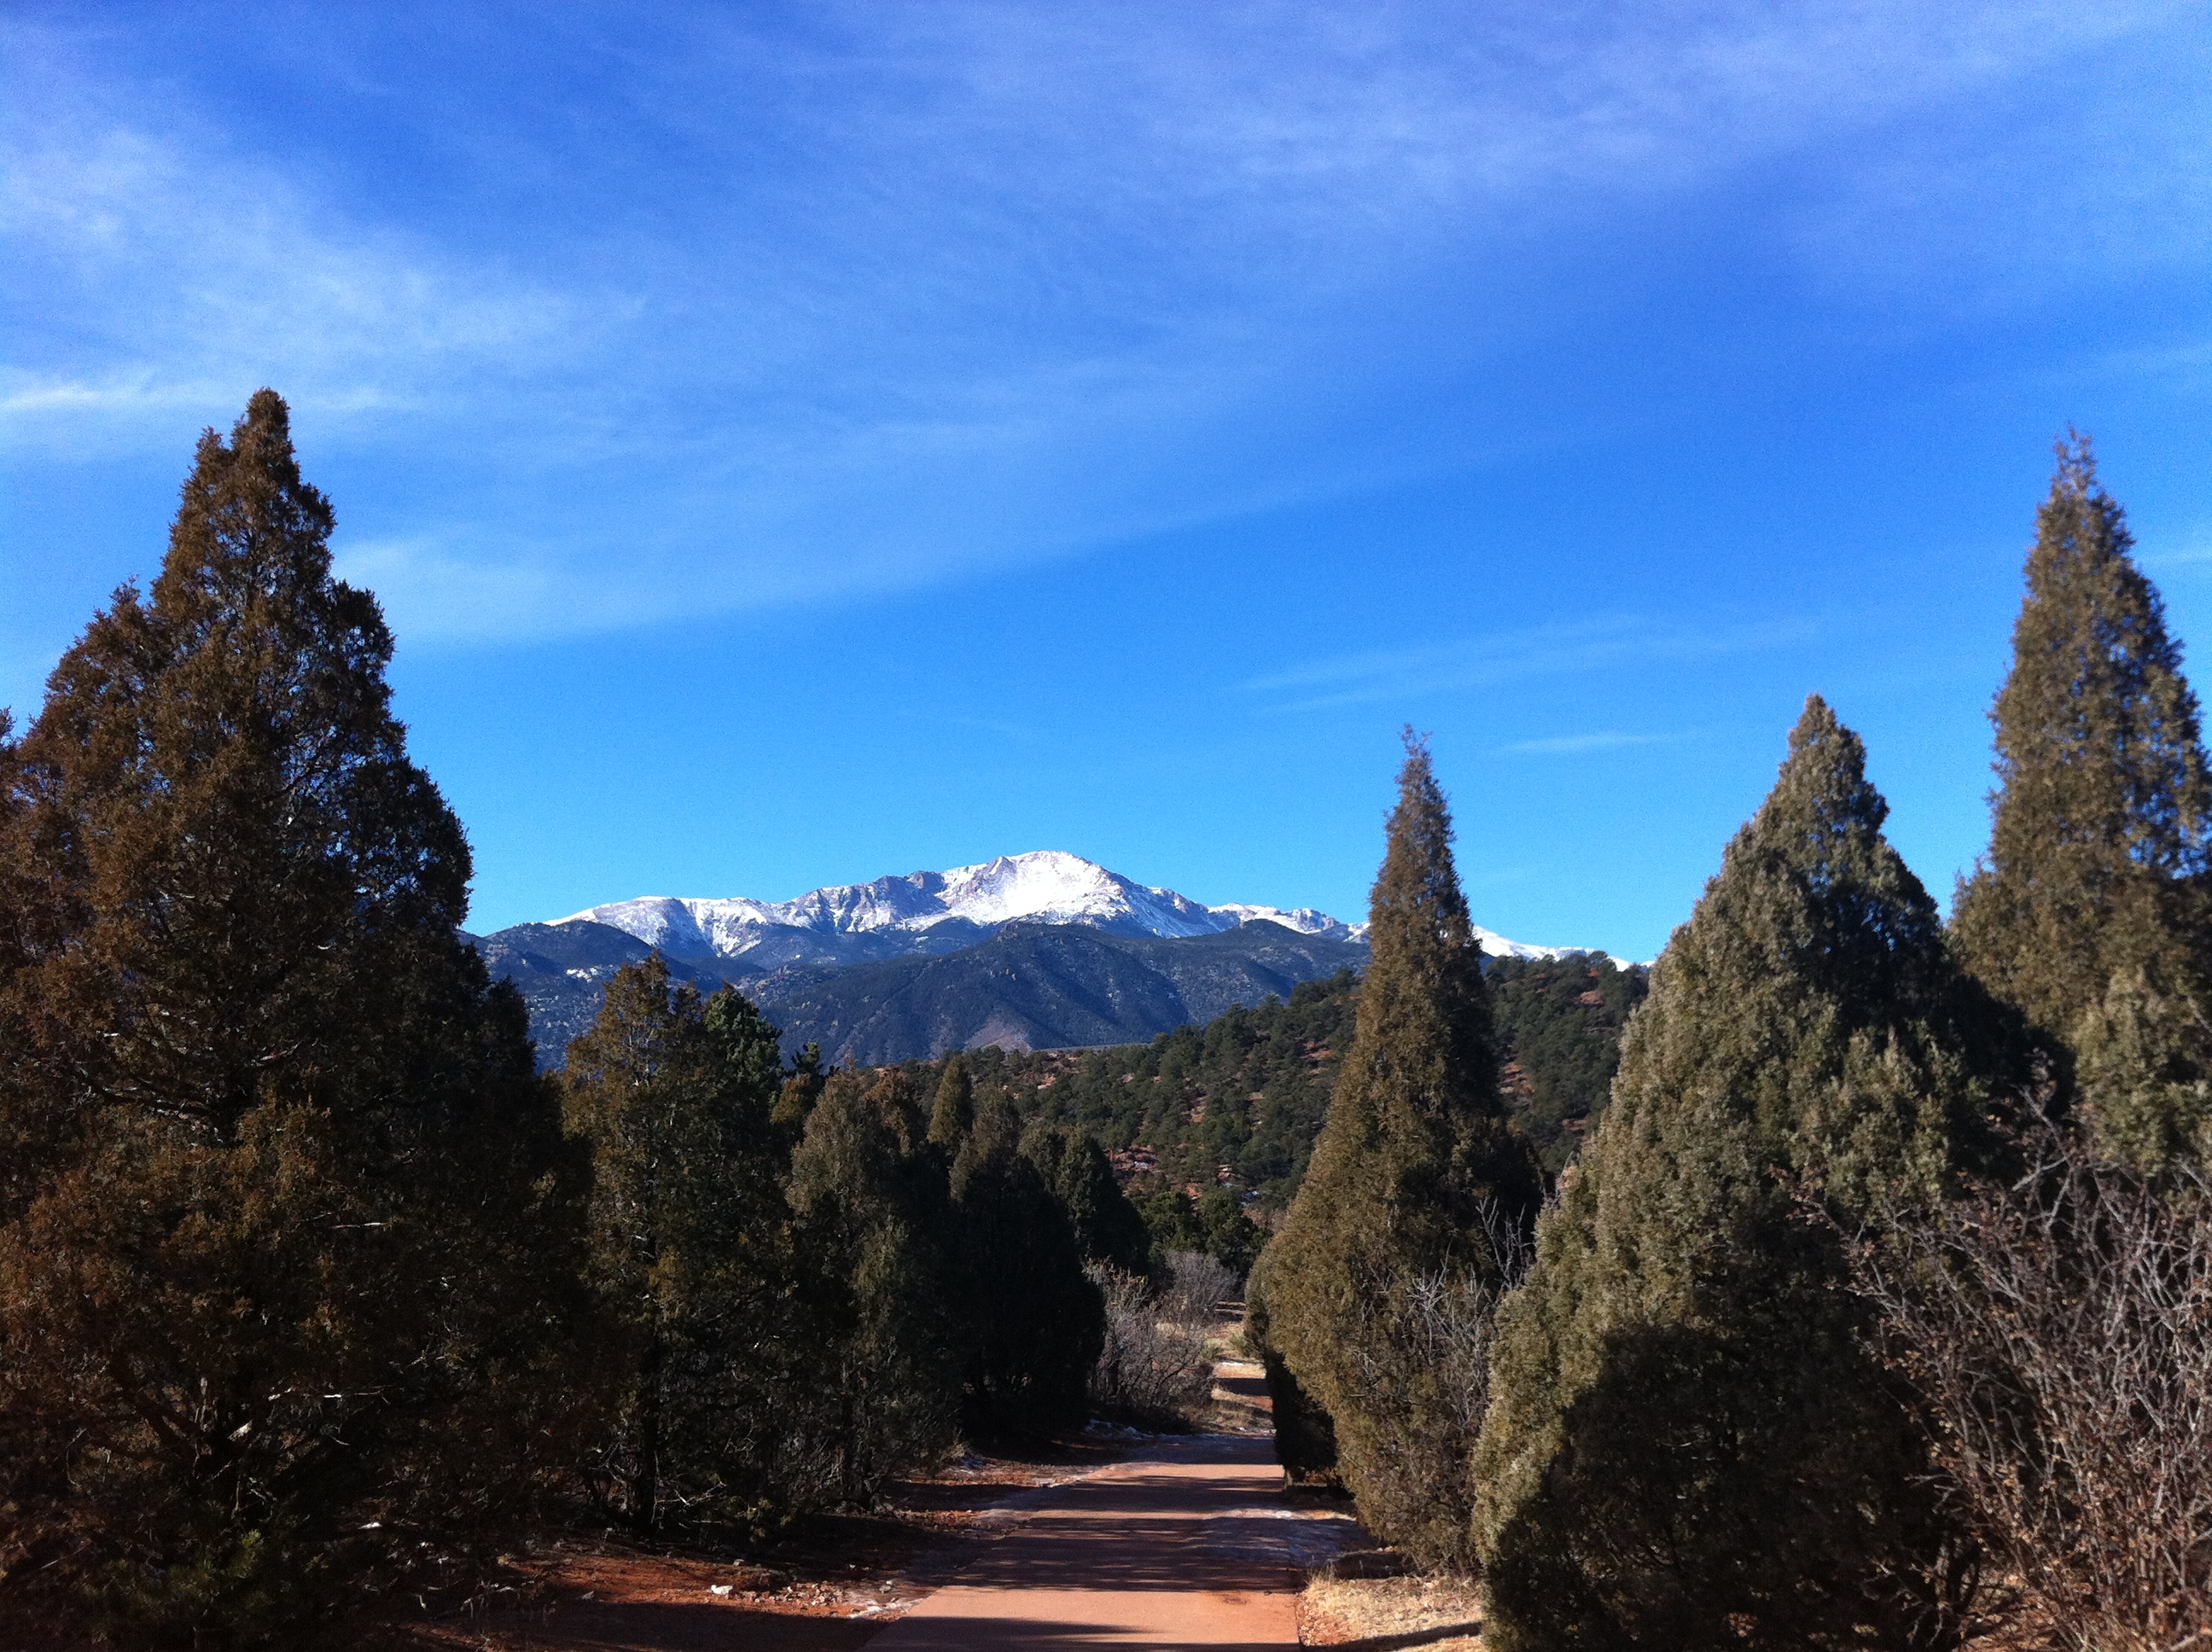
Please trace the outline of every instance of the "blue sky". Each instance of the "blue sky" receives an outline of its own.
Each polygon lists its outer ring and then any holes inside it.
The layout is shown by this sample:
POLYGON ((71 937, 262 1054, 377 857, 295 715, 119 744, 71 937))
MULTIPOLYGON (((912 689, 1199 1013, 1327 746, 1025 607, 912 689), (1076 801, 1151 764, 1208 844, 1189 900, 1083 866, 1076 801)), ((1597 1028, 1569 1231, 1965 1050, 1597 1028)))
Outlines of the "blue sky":
POLYGON ((5 376, 0 376, 0 702, 32 711, 52 661, 118 580, 154 572, 194 439, 267 382, 289 397, 305 467, 337 502, 341 569, 380 594, 398 634, 398 704, 476 845, 478 927, 645 893, 791 895, 817 884, 1060 847, 1200 898, 1362 909, 1404 722, 1432 732, 1477 920, 1520 938, 1654 954, 1768 786, 1802 695, 1818 689, 1866 736, 1899 846, 1941 898, 1984 836, 1988 701, 2002 671, 2022 551, 2062 426, 2089 428, 2185 644, 2212 633, 2212 22, 2193 4, 976 4, 500 6, 11 5, 5 15, 5 376))

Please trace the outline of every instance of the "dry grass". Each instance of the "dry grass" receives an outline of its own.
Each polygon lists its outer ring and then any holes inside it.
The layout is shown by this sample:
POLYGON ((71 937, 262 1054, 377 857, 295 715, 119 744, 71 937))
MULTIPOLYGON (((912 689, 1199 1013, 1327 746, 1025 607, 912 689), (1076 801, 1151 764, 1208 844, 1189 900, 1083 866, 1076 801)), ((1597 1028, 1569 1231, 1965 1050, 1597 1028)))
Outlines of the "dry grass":
POLYGON ((1299 1600, 1300 1643, 1344 1648, 1348 1652, 1399 1652, 1400 1649, 1419 1649, 1419 1652, 1480 1652, 1480 1594, 1474 1585, 1460 1581, 1413 1576, 1376 1579, 1339 1579, 1325 1570, 1316 1574, 1299 1600))

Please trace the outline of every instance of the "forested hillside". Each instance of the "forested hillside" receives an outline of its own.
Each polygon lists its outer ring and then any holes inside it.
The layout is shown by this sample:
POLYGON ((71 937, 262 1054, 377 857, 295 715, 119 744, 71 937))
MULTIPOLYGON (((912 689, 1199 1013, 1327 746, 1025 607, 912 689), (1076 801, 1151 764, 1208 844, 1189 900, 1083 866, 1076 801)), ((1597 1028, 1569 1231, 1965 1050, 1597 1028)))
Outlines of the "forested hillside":
POLYGON ((1638 965, 1624 969, 1598 954, 1557 959, 1493 960, 1486 974, 1503 1056, 1505 1098, 1551 1175, 1559 1175, 1607 1103, 1627 1017, 1648 993, 1649 970, 1638 965))
MULTIPOLYGON (((1133 1161, 1139 1171, 1170 1185, 1216 1183, 1225 1169, 1231 1186, 1252 1193, 1257 1212, 1282 1209, 1295 1193, 1326 1112, 1338 1065, 1356 1013, 1358 981, 1348 969, 1249 1008, 1237 1005, 1206 1023, 1183 1026, 1146 1042, 1091 1049, 1007 1053, 992 1047, 968 1052, 964 1060, 978 1087, 1004 1090, 1024 1120, 1079 1125, 1110 1151, 1150 1150, 1133 1161)), ((1557 1175, 1606 1103, 1624 1023, 1645 992, 1649 972, 1591 954, 1559 959, 1492 959, 1487 963, 1509 1103, 1550 1174, 1557 1175)), ((915 1064, 917 1072, 939 1071, 935 1064, 915 1064)))

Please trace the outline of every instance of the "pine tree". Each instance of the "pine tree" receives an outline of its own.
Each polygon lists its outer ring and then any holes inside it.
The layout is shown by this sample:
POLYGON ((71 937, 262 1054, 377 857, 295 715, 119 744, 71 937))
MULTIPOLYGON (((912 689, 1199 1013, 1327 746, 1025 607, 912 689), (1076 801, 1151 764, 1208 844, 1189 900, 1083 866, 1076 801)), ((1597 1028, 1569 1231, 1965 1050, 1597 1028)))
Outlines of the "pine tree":
POLYGON ((384 677, 392 644, 373 597, 330 577, 328 501, 301 478, 282 399, 260 391, 228 440, 205 434, 149 601, 125 586, 58 663, 41 714, 6 761, 9 801, 0 811, 0 885, 9 894, 0 1005, 10 1054, 0 1082, 0 1552, 11 1556, 0 1603, 73 1587, 124 1643, 184 1638, 208 1647, 334 1637, 350 1604, 398 1585, 430 1554, 486 1555, 526 1515, 548 1454, 568 1450, 576 1419, 547 1367, 578 1329, 574 1225, 555 1097, 535 1073, 523 1005, 457 938, 471 868, 462 829, 407 750, 384 677))
POLYGON ((935 1098, 928 1139, 950 1161, 973 1124, 975 1113, 973 1081, 963 1054, 957 1050, 947 1057, 935 1098))
POLYGON ((1018 1151, 1019 1122, 1003 1096, 994 1096, 982 1108, 951 1163, 950 1184, 958 1250, 966 1359, 964 1376, 965 1422, 977 1437, 1042 1436, 1084 1422, 1087 1381, 1103 1342, 1103 1308, 1099 1291, 1083 1273, 1083 1254, 1066 1215, 1033 1163, 1018 1151))
POLYGON ((593 1027, 570 1044, 562 1079, 568 1130, 589 1147, 592 1165, 588 1276, 629 1344, 620 1409, 589 1478, 600 1506, 644 1534, 658 1530, 671 1500, 691 1516, 763 1517, 788 1494, 776 1481, 773 1400, 786 1373, 775 1332, 790 1279, 779 1153, 768 1121, 780 1078, 774 1029, 728 987, 703 1001, 694 985, 674 986, 658 952, 611 978, 593 1027))
POLYGON ((1649 998, 1630 1022, 1611 1105, 1539 1230, 1535 1272, 1504 1306, 1492 1360, 1492 1403, 1477 1454, 1479 1532, 1492 1608, 1485 1640, 1509 1652, 1641 1647, 1929 1647, 1954 1642, 1972 1569, 1929 1489, 1920 1434, 1860 1339, 1865 1328, 1834 1230, 1804 1219, 1792 1188, 1815 1190, 1846 1228, 1900 1200, 1940 1197, 1958 1171, 1990 1163, 1989 1112, 2019 1072, 2015 1036, 1952 962, 1934 903, 1880 833, 1887 806, 1865 779, 1863 746, 1815 695, 1796 729, 1778 782, 1654 969, 1649 998))
POLYGON ((2212 1147, 2212 805, 2197 708, 2155 590, 2134 564, 2124 512, 2099 484, 2087 438, 2060 444, 2057 469, 2029 553, 2012 670, 1993 707, 1998 780, 1989 853, 1958 892, 1954 927, 1970 968, 2081 1059, 2079 1078, 2106 1150, 2144 1164, 2212 1147))
POLYGON ((1355 1029, 1305 1181, 1268 1255, 1266 1276, 1269 1341, 1334 1422, 1340 1474, 1372 1531, 1434 1565, 1467 1564, 1472 1491, 1462 1465, 1474 1441, 1455 1437, 1456 1396, 1444 1392, 1403 1308, 1425 1276, 1444 1275, 1468 1289, 1497 1288, 1504 1272, 1490 1236, 1501 1214, 1507 1228, 1525 1230, 1540 1199, 1540 1178, 1530 1151, 1506 1121, 1479 951, 1450 853, 1450 818, 1426 750, 1408 734, 1398 798, 1370 906, 1371 962, 1361 988, 1355 1029))

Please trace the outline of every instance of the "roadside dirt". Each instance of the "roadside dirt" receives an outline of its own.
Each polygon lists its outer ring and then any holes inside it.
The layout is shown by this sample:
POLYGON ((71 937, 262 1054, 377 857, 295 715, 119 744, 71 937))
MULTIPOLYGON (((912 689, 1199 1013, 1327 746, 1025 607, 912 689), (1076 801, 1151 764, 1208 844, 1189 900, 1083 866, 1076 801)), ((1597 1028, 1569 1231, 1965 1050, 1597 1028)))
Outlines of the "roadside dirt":
POLYGON ((1325 1570, 1314 1576, 1299 1600, 1298 1620, 1301 1645, 1338 1648, 1340 1652, 1398 1652, 1399 1649, 1420 1649, 1420 1652, 1480 1652, 1481 1603, 1479 1590, 1471 1584, 1418 1576, 1339 1580, 1325 1570))
POLYGON ((885 1510, 870 1515, 821 1517, 800 1522, 775 1541, 727 1552, 650 1550, 612 1538, 564 1540, 511 1560, 491 1610, 409 1626, 403 1644, 419 1649, 479 1649, 483 1652, 834 1652, 862 1645, 883 1626, 951 1579, 1021 1521, 1024 1498, 1118 1461, 1128 1453, 1125 1441, 1082 1439, 1023 1458, 968 1458, 941 1473, 896 1485, 885 1510))

